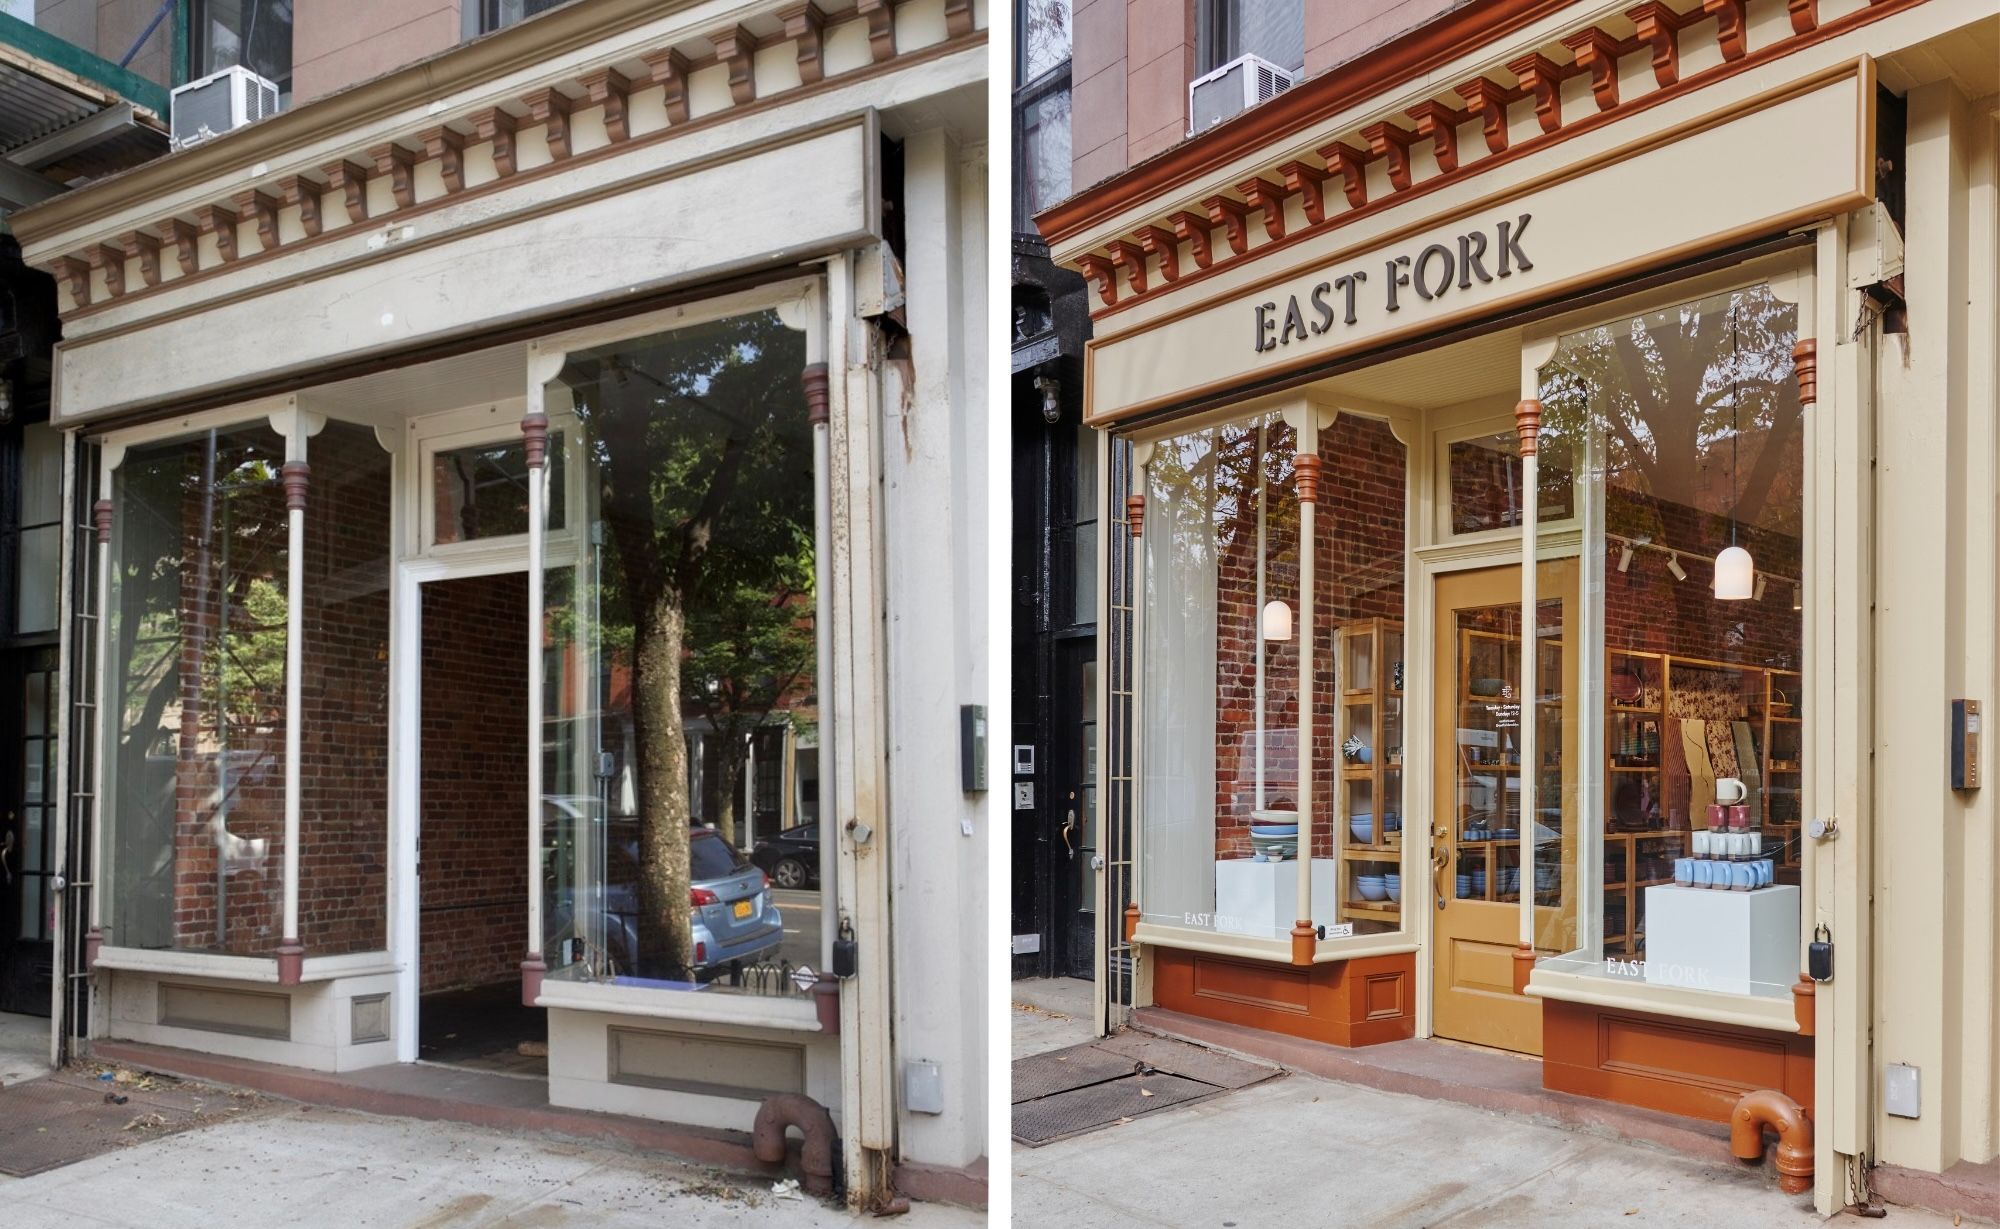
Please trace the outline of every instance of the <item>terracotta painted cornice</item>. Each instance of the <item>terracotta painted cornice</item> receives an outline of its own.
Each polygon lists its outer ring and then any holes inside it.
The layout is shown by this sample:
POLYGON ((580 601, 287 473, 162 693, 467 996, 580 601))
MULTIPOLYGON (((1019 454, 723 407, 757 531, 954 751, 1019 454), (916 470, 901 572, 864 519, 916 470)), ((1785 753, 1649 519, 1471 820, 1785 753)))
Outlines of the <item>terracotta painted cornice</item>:
POLYGON ((1534 22, 1569 7, 1569 0, 1474 0, 1352 61, 1298 84, 1287 91, 1049 209, 1035 219, 1039 230, 1055 246, 1135 205, 1194 184, 1240 157, 1242 152, 1327 121, 1351 107, 1396 86, 1411 82, 1468 52, 1490 44, 1534 22))

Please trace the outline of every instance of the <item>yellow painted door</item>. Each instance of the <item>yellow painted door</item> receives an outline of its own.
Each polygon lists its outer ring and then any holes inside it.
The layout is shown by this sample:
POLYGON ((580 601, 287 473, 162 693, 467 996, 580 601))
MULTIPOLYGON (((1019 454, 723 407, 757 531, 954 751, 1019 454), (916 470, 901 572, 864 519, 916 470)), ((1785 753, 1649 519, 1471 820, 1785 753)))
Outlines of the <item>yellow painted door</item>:
POLYGON ((1563 647, 1576 568, 1564 560, 1541 567, 1537 697, 1524 706, 1520 696, 1522 647, 1519 567, 1502 567, 1441 575, 1435 582, 1434 769, 1432 908, 1433 1030, 1439 1036, 1530 1054, 1541 1054, 1541 1003, 1514 992, 1514 953, 1519 943, 1522 891, 1532 892, 1536 902, 1534 932, 1541 955, 1564 949, 1574 928, 1575 835, 1564 821, 1576 722, 1563 719, 1564 699, 1576 696, 1576 657, 1563 647), (1523 764, 1518 739, 1524 712, 1538 715, 1541 823, 1521 814, 1523 764), (1534 842, 1533 858, 1524 866, 1523 843, 1534 842))

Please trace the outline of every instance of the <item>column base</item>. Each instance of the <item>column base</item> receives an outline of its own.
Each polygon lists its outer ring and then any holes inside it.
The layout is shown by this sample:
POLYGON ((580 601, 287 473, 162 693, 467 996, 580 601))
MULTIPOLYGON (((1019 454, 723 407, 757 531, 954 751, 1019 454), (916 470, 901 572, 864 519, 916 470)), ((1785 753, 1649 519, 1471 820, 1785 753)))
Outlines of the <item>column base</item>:
POLYGON ((522 979, 522 1002, 524 1006, 533 1007, 539 998, 547 966, 540 952, 530 952, 520 964, 522 979))
POLYGON ((841 1031, 840 990, 839 980, 829 975, 822 974, 814 985, 812 992, 821 1033, 837 1036, 841 1031))
POLYGON ((305 950, 297 938, 285 938, 277 949, 278 980, 280 985, 295 986, 301 983, 305 950))
POLYGON ((1140 909, 1136 902, 1129 902, 1124 911, 1124 937, 1127 944, 1132 943, 1141 914, 1140 909))
POLYGON ((1524 995, 1528 985, 1532 969, 1537 957, 1534 947, 1530 944, 1519 944, 1513 953, 1513 990, 1516 995, 1524 995))
POLYGON ((86 936, 84 956, 84 966, 86 971, 94 970, 103 942, 102 930, 96 927, 91 927, 88 931, 86 936))
POLYGON ((1816 983, 1802 972, 1791 988, 1798 1030, 1801 1036, 1814 1036, 1816 1024, 1816 983))
POLYGON ((1291 931, 1291 963, 1296 966, 1307 967, 1313 964, 1317 949, 1318 934, 1316 925, 1309 919, 1298 919, 1291 931))

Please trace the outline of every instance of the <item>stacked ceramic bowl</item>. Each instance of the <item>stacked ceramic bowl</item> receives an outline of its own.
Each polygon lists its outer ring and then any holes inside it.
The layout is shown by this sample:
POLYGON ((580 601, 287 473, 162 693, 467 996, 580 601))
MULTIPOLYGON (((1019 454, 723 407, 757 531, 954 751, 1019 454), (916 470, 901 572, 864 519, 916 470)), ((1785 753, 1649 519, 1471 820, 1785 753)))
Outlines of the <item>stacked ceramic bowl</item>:
POLYGON ((1388 899, 1393 902, 1399 903, 1401 898, 1400 879, 1400 873, 1390 872, 1383 876, 1388 899))
POLYGON ((1498 886, 1501 894, 1511 894, 1518 893, 1520 882, 1520 871, 1518 867, 1503 867, 1498 870, 1498 886))
POLYGON ((1473 875, 1469 872, 1459 872, 1456 876, 1456 896, 1461 899, 1473 897, 1473 875))
POLYGON ((1252 813, 1251 840, 1254 852, 1264 860, 1279 860, 1296 856, 1298 840, 1298 826, 1295 812, 1263 810, 1252 813))
POLYGON ((1373 819, 1372 812, 1357 812, 1350 816, 1350 833, 1355 843, 1366 845, 1373 842, 1373 819))
POLYGON ((1357 891, 1362 900, 1374 902, 1388 899, 1389 895, 1387 883, 1384 876, 1379 874, 1372 875, 1363 874, 1356 876, 1355 882, 1357 891))

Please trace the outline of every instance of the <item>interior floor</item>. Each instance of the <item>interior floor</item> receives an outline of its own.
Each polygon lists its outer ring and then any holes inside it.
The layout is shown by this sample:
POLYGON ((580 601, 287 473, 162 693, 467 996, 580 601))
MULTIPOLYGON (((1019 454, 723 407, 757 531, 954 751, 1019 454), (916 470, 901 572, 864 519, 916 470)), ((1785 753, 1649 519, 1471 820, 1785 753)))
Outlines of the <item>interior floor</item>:
POLYGON ((547 1020, 545 1010, 522 1005, 519 981, 425 994, 419 1002, 419 1060, 509 1074, 547 1076, 547 1020))

